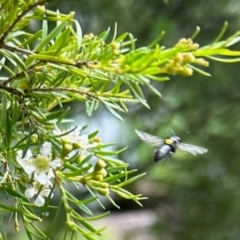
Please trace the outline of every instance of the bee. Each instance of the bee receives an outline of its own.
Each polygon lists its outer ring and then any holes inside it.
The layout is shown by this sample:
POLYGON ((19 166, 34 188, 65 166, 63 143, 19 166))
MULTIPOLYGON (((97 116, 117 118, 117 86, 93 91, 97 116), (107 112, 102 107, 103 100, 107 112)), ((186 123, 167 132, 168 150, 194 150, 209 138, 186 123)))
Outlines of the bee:
POLYGON ((140 139, 151 145, 156 147, 155 151, 154 152, 154 161, 157 162, 161 160, 166 157, 170 157, 175 153, 177 148, 188 152, 194 155, 195 156, 198 154, 202 154, 207 153, 208 149, 201 147, 184 143, 181 143, 181 139, 172 132, 173 136, 163 139, 138 130, 135 130, 140 139))

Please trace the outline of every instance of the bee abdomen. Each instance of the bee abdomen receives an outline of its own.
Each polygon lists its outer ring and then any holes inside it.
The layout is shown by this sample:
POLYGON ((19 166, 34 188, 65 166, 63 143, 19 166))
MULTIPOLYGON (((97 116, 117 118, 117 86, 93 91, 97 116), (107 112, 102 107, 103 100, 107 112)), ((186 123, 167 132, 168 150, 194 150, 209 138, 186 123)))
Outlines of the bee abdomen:
POLYGON ((164 145, 159 148, 155 150, 154 155, 154 161, 156 162, 161 160, 165 157, 167 156, 171 156, 173 152, 171 146, 168 145, 164 145))

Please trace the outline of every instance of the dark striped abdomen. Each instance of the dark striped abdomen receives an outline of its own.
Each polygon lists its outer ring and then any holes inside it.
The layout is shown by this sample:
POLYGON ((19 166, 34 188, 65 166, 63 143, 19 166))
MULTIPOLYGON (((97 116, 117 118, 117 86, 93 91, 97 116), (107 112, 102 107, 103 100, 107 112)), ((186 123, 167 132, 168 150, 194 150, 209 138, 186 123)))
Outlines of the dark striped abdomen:
POLYGON ((156 162, 161 160, 167 156, 171 156, 171 155, 173 152, 171 146, 165 144, 159 148, 155 150, 154 155, 154 161, 156 162))

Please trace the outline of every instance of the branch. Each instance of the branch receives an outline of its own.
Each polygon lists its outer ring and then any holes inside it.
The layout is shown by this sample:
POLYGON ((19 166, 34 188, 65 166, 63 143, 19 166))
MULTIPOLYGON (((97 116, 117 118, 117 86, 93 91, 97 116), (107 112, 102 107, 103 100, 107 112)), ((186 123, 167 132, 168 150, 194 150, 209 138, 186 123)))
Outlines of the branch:
POLYGON ((53 91, 58 92, 68 92, 77 93, 81 95, 83 95, 87 97, 99 100, 98 96, 97 95, 97 94, 92 93, 88 91, 85 91, 77 89, 73 89, 69 88, 60 87, 58 88, 34 88, 30 90, 33 92, 55 92, 53 91))
POLYGON ((0 45, 2 45, 3 44, 5 39, 10 32, 12 31, 15 26, 25 14, 35 7, 39 5, 45 5, 46 2, 48 2, 48 0, 41 0, 43 1, 36 2, 28 6, 28 8, 23 11, 23 12, 16 16, 15 20, 12 23, 7 30, 8 31, 5 31, 0 39, 0 45))
POLYGON ((34 63, 33 65, 29 66, 28 70, 27 71, 22 71, 17 73, 16 75, 9 78, 1 83, 0 82, 0 87, 4 89, 5 89, 7 85, 13 82, 19 78, 19 77, 24 76, 25 76, 25 74, 26 72, 30 72, 35 71, 31 69, 40 63, 38 62, 34 63))

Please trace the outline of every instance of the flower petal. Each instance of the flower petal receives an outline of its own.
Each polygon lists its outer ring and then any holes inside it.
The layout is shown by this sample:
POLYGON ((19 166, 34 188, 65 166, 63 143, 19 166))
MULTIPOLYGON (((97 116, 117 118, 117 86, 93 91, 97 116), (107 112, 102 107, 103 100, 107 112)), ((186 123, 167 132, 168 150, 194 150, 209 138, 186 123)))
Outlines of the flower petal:
POLYGON ((39 207, 43 206, 45 202, 45 200, 43 196, 39 195, 38 195, 34 202, 35 205, 39 207))
POLYGON ((34 195, 35 194, 34 187, 30 187, 32 188, 27 188, 25 191, 25 196, 28 198, 32 198, 34 195))
POLYGON ((28 160, 32 157, 32 153, 31 150, 28 149, 24 157, 23 156, 23 150, 18 150, 17 153, 16 159, 19 164, 22 165, 24 161, 28 160))
POLYGON ((78 137, 78 138, 79 145, 80 143, 82 148, 87 148, 89 142, 88 135, 82 135, 78 137))
POLYGON ((52 144, 49 142, 44 142, 40 150, 40 155, 44 156, 45 157, 50 157, 51 155, 52 148, 52 144))
POLYGON ((25 156, 24 155, 24 159, 30 159, 32 157, 32 153, 30 149, 28 149, 25 156))
POLYGON ((35 172, 34 177, 34 179, 42 185, 43 185, 47 184, 49 179, 47 174, 45 172, 41 172, 39 173, 35 172))
POLYGON ((28 164, 28 165, 21 166, 23 167, 25 172, 29 175, 31 175, 36 169, 34 165, 32 165, 28 164))
POLYGON ((62 163, 60 159, 56 159, 54 160, 49 163, 50 167, 53 167, 51 168, 55 169, 62 166, 62 163))
MULTIPOLYGON (((51 189, 46 188, 42 190, 40 194, 45 197, 48 197, 51 192, 51 189)), ((52 195, 53 195, 53 194, 52 193, 52 195)), ((51 197, 52 197, 52 196, 51 195, 51 197)))
POLYGON ((52 178, 56 178, 55 177, 53 170, 50 168, 47 174, 48 180, 52 178))

